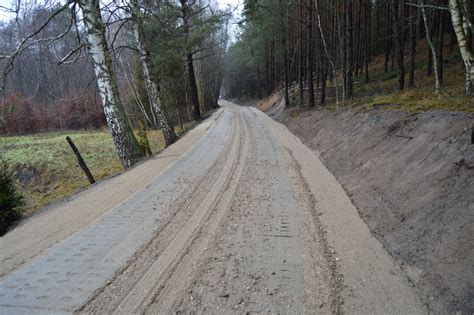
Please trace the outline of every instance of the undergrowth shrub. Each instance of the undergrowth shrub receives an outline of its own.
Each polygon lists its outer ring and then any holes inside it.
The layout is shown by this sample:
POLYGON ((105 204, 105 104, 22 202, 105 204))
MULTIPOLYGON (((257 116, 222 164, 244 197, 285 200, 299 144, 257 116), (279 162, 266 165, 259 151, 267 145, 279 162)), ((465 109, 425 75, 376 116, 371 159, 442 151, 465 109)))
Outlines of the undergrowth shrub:
POLYGON ((6 162, 0 162, 0 235, 3 235, 7 230, 10 225, 16 220, 20 218, 21 214, 21 207, 23 204, 23 198, 18 192, 16 188, 11 174, 7 166, 6 162))

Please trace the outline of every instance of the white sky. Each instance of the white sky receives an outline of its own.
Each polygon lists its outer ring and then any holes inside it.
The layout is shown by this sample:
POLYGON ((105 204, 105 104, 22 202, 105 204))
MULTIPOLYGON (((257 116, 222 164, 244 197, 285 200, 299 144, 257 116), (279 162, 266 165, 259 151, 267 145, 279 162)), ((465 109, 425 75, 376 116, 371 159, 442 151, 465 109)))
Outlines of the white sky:
MULTIPOLYGON (((6 12, 0 9, 0 20, 8 20, 11 16, 6 12)), ((6 7, 10 7, 11 3, 11 1, 9 0, 0 0, 0 6, 6 7)))
MULTIPOLYGON (((237 7, 237 12, 238 10, 239 14, 242 9, 243 4, 243 0, 217 0, 221 8, 225 8, 227 5, 231 5, 232 8, 237 7)), ((0 9, 0 20, 6 20, 12 15, 10 15, 6 12, 5 11, 0 9)), ((10 7, 12 2, 12 0, 0 0, 0 6, 6 7, 10 7)))
POLYGON ((230 4, 231 8, 235 8, 236 10, 234 14, 233 22, 230 27, 230 37, 231 41, 234 41, 236 37, 236 34, 238 27, 236 23, 239 21, 243 7, 243 0, 217 0, 218 4, 219 4, 220 8, 224 8, 230 4))
MULTIPOLYGON (((224 7, 229 4, 233 7, 237 6, 241 6, 242 4, 242 0, 217 0, 218 3, 223 7, 224 7)), ((0 2, 2 1, 4 0, 0 0, 0 2)))
MULTIPOLYGON (((234 15, 233 23, 230 25, 230 29, 231 39, 235 39, 235 35, 238 28, 236 24, 239 20, 243 7, 243 0, 216 0, 221 9, 226 9, 229 4, 231 8, 235 10, 234 15)), ((15 0, 0 0, 0 21, 7 21, 14 18, 14 14, 8 12, 1 8, 2 7, 10 8, 12 4, 15 0)))

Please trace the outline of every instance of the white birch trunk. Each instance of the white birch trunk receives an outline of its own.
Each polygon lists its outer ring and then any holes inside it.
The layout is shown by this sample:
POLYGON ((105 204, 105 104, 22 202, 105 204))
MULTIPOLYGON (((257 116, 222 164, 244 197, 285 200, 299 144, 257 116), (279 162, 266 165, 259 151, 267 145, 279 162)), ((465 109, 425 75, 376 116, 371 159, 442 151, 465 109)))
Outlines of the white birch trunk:
POLYGON ((316 10, 316 14, 318 26, 325 54, 331 66, 331 68, 333 75, 335 83, 335 89, 336 105, 336 109, 339 105, 339 99, 338 84, 337 75, 334 62, 329 54, 327 45, 323 31, 322 27, 321 18, 320 12, 318 4, 318 1, 315 1, 316 10))
POLYGON ((457 38, 458 44, 465 67, 465 89, 466 95, 473 96, 474 74, 474 69, 473 65, 474 61, 474 56, 472 51, 468 48, 465 30, 463 24, 461 10, 459 4, 457 0, 449 0, 449 8, 451 15, 453 27, 457 38))
POLYGON ((159 94, 159 87, 153 73, 153 65, 149 56, 149 52, 147 48, 143 25, 143 17, 140 11, 139 0, 131 0, 130 3, 134 21, 134 33, 139 53, 139 57, 142 68, 146 88, 149 101, 156 118, 161 129, 165 139, 166 145, 170 145, 176 141, 177 137, 175 133, 173 124, 168 118, 166 114, 162 109, 159 94))
POLYGON ((423 19, 426 33, 426 38, 430 49, 432 54, 433 66, 435 74, 435 89, 438 94, 441 90, 441 85, 439 76, 438 59, 437 52, 431 39, 430 28, 428 24, 427 17, 425 9, 424 2, 421 0, 419 1, 420 5, 423 19))
POLYGON ((123 107, 119 96, 117 84, 111 61, 110 55, 106 41, 104 24, 100 13, 99 0, 81 0, 78 2, 82 11, 84 24, 87 31, 87 35, 88 47, 91 57, 107 122, 113 138, 118 155, 124 168, 128 168, 137 162, 138 159, 143 156, 137 141, 123 107))

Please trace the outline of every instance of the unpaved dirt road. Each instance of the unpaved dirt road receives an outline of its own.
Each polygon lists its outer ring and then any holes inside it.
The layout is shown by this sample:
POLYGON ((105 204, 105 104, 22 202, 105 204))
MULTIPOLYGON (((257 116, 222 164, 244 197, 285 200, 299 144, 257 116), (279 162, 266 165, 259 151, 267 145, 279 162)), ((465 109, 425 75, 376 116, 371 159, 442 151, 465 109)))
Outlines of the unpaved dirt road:
MULTIPOLYGON (((302 313, 421 314, 426 312, 407 280, 379 242, 372 236, 341 187, 316 156, 285 128, 254 108, 242 107, 222 101, 223 108, 215 115, 206 132, 189 151, 147 185, 103 215, 30 260, 9 269, 0 280, 0 313, 166 313, 182 312, 213 313, 302 313)), ((140 167, 152 166, 148 161, 140 167)))

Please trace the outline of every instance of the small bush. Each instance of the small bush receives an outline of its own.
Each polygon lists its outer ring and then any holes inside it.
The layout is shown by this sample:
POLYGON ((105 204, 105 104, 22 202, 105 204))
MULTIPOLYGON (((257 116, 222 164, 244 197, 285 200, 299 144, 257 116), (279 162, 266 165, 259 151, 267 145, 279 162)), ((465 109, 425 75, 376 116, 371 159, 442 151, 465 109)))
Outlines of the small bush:
POLYGON ((21 214, 20 208, 23 204, 23 199, 21 195, 17 192, 11 173, 9 171, 5 162, 0 162, 0 235, 3 235, 7 230, 10 225, 16 220, 20 218, 21 214))

